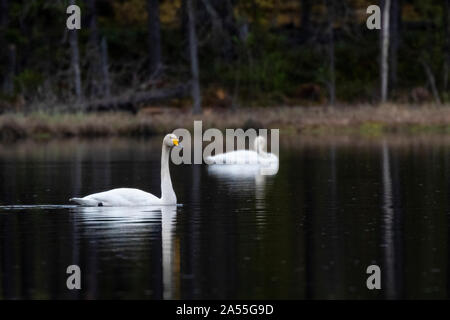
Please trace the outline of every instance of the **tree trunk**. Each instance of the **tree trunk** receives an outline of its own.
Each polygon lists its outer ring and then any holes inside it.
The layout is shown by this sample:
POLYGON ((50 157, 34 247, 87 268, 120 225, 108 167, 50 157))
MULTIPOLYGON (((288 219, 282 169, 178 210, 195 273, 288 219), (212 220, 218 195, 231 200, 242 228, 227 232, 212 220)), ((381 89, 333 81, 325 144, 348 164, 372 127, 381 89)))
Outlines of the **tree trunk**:
POLYGON ((7 66, 6 73, 3 84, 3 90, 5 94, 9 95, 13 95, 14 91, 14 81, 16 66, 16 49, 15 45, 12 44, 8 46, 7 55, 8 55, 7 60, 7 66))
POLYGON ((444 56, 444 58, 445 56, 443 72, 444 72, 443 77, 443 90, 447 92, 448 86, 448 77, 450 66, 450 0, 444 0, 443 4, 444 4, 443 12, 444 20, 445 35, 444 56))
POLYGON ((149 70, 151 78, 157 75, 161 68, 161 39, 160 28, 159 5, 159 0, 147 0, 148 24, 148 39, 149 61, 149 70))
POLYGON ((232 59, 233 53, 232 35, 235 28, 234 22, 233 9, 231 2, 222 0, 218 1, 213 1, 218 4, 214 7, 212 0, 201 0, 211 20, 212 25, 213 43, 214 47, 219 50, 225 60, 229 61, 232 59))
POLYGON ((310 38, 312 28, 311 27, 311 12, 312 4, 311 0, 300 0, 301 6, 301 29, 302 37, 306 40, 310 38))
POLYGON ((110 83, 108 55, 108 49, 106 40, 103 36, 101 43, 101 66, 103 81, 103 95, 107 98, 111 97, 110 96, 110 83))
POLYGON ((336 98, 335 89, 335 54, 334 31, 334 20, 335 12, 334 0, 327 0, 327 9, 328 31, 328 44, 329 66, 329 81, 328 85, 329 89, 329 105, 334 107, 336 98))
MULTIPOLYGON (((0 45, 3 45, 5 40, 4 35, 9 23, 9 4, 8 0, 0 0, 0 45)), ((4 48, 4 46, 1 47, 4 48)))
POLYGON ((201 101, 200 87, 199 80, 199 67, 197 47, 198 43, 197 41, 196 28, 195 14, 194 9, 194 0, 186 0, 186 6, 188 17, 189 48, 190 54, 191 76, 192 76, 191 85, 191 93, 193 101, 193 114, 199 114, 202 112, 201 101))
POLYGON ((89 81, 90 93, 93 96, 97 96, 102 93, 102 90, 100 82, 100 77, 102 68, 100 54, 99 37, 99 33, 97 23, 96 0, 85 0, 86 4, 88 17, 89 35, 88 43, 87 48, 87 57, 89 64, 89 75, 87 81, 89 81))
POLYGON ((390 32, 389 65, 390 76, 389 77, 389 91, 392 92, 396 89, 397 83, 397 76, 398 54, 398 50, 400 42, 400 34, 402 17, 401 8, 402 5, 401 0, 391 0, 392 4, 391 3, 390 32))
POLYGON ((0 0, 0 25, 1 27, 5 27, 8 23, 9 13, 9 4, 8 0, 0 0))
POLYGON ((7 29, 9 21, 9 4, 8 0, 0 0, 0 45, 3 45, 5 40, 4 38, 5 30, 7 29))
MULTIPOLYGON (((9 23, 9 5, 8 0, 0 0, 0 48, 7 48, 8 46, 5 39, 4 35, 9 23)), ((9 51, 1 49, 0 52, 0 61, 7 63, 6 62, 8 61, 9 51)), ((7 75, 5 75, 0 77, 2 84, 3 90, 10 86, 7 82, 9 81, 7 75)), ((4 68, 6 74, 8 65, 4 64, 6 65, 0 66, 4 68)))
MULTIPOLYGON (((181 3, 180 15, 181 21, 180 20, 181 26, 182 39, 188 39, 189 37, 189 27, 187 9, 186 0, 183 0, 181 3)), ((189 54, 189 46, 184 46, 183 49, 185 52, 185 54, 188 58, 189 54)))
POLYGON ((89 44, 94 47, 98 47, 99 34, 98 30, 97 19, 96 0, 85 0, 87 9, 88 16, 89 36, 89 44))
MULTIPOLYGON (((81 78, 80 61, 78 41, 78 33, 76 29, 73 30, 68 30, 69 34, 69 39, 71 55, 71 67, 73 75, 73 81, 75 92, 76 98, 79 102, 82 98, 82 91, 81 78)), ((71 6, 75 4, 75 0, 71 0, 70 2, 71 6)))
POLYGON ((389 68, 388 64, 389 48, 389 37, 390 33, 389 26, 390 6, 391 0, 384 0, 382 14, 382 19, 381 42, 381 61, 380 65, 381 65, 380 71, 381 77, 381 102, 384 103, 387 101, 388 95, 388 76, 389 68))
POLYGON ((203 5, 205 6, 206 10, 210 17, 212 22, 213 30, 217 33, 221 34, 223 31, 223 27, 221 19, 219 15, 216 10, 211 3, 210 0, 202 0, 203 5))
POLYGON ((435 100, 436 104, 440 105, 441 103, 441 99, 440 99, 436 84, 434 75, 430 67, 426 62, 425 60, 421 60, 422 65, 424 68, 428 81, 432 91, 433 96, 435 100))

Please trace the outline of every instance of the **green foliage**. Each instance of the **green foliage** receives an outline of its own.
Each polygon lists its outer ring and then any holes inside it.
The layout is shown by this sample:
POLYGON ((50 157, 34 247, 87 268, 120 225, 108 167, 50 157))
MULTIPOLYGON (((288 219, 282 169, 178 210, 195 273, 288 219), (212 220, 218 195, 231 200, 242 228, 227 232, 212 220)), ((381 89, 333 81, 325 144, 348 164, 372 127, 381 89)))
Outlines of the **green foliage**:
MULTIPOLYGON (((239 96, 246 103, 254 102, 265 105, 268 102, 273 102, 274 98, 279 100, 292 88, 292 82, 289 77, 294 63, 295 55, 289 54, 289 49, 285 39, 267 32, 263 33, 251 32, 246 42, 244 43, 234 38, 234 49, 239 53, 237 58, 230 62, 216 59, 212 63, 213 67, 209 73, 207 68, 203 68, 206 72, 203 77, 205 82, 216 82, 232 91, 237 86, 239 96), (216 75, 221 74, 220 79, 216 75)), ((202 64, 211 64, 207 57, 203 57, 202 64)))
POLYGON ((42 75, 34 71, 29 69, 25 69, 15 77, 15 87, 21 91, 22 93, 31 94, 36 91, 43 80, 42 75))
MULTIPOLYGON (((300 7, 298 1, 248 0, 231 1, 234 5, 233 18, 222 19, 225 32, 219 40, 213 33, 211 20, 201 1, 197 2, 197 26, 199 45, 201 83, 206 92, 210 88, 222 88, 245 105, 269 105, 301 102, 307 98, 299 96, 299 87, 306 85, 316 86, 326 94, 330 73, 326 37, 326 9, 322 2, 315 3, 311 17, 315 34, 306 42, 301 40, 300 7), (244 41, 238 31, 242 24, 247 24, 250 32, 244 41), (292 25, 278 23, 289 15, 293 16, 292 25), (231 49, 224 53, 226 36, 231 43, 231 49), (299 11, 286 13, 293 8, 299 11)), ((67 1, 27 0, 10 1, 9 24, 0 31, 0 44, 15 44, 17 55, 16 60, 15 91, 30 96, 36 94, 43 81, 48 79, 63 101, 71 92, 69 43, 65 26, 67 1)), ((443 2, 413 0, 403 2, 403 21, 398 54, 398 92, 407 92, 416 87, 427 87, 427 80, 421 60, 430 65, 443 101, 449 101, 449 93, 444 90, 444 68, 446 57, 446 35, 444 25, 443 2)), ((379 32, 366 30, 364 18, 357 15, 370 1, 354 0, 347 3, 345 19, 338 14, 335 26, 335 71, 337 100, 344 102, 364 102, 376 100, 379 84, 379 32)), ((146 0, 131 0, 127 1, 97 1, 99 34, 108 40, 109 63, 114 85, 124 91, 130 88, 131 79, 140 84, 148 80, 146 64, 148 57, 146 0)), ((161 0, 161 34, 165 81, 169 83, 184 82, 190 78, 188 43, 181 1, 161 0)), ((83 28, 79 33, 79 39, 83 82, 88 78, 87 44, 90 36, 90 31, 83 14, 83 28)), ((0 82, 7 69, 4 51, 0 61, 0 82)), ((224 15, 219 1, 213 1, 219 15, 224 15)), ((86 9, 81 0, 82 13, 86 9)))

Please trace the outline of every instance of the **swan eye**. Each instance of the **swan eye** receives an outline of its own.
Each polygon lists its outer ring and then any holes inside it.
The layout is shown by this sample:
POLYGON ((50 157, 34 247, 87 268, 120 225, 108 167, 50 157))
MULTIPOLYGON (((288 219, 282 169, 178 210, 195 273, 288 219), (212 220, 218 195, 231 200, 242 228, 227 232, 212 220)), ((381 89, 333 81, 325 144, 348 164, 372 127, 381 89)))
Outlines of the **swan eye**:
POLYGON ((173 144, 176 146, 178 146, 179 142, 178 139, 172 139, 173 144))

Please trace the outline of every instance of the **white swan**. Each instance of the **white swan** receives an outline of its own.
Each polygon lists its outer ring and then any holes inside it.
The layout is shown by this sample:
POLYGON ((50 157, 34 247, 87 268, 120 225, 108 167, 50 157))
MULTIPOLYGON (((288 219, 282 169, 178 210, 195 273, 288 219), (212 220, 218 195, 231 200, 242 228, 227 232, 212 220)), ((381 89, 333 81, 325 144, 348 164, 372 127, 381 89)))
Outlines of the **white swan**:
POLYGON ((278 157, 274 154, 265 152, 266 142, 265 137, 259 136, 254 140, 254 150, 241 150, 233 151, 213 156, 206 157, 206 164, 250 164, 269 165, 278 163, 278 157))
POLYGON ((163 138, 161 161, 161 198, 159 198, 154 195, 138 189, 128 188, 120 188, 93 194, 80 198, 71 198, 70 201, 75 202, 83 206, 106 206, 110 207, 129 206, 169 205, 175 205, 177 201, 172 185, 169 168, 169 159, 171 147, 178 146, 179 141, 176 135, 172 134, 168 134, 163 138))

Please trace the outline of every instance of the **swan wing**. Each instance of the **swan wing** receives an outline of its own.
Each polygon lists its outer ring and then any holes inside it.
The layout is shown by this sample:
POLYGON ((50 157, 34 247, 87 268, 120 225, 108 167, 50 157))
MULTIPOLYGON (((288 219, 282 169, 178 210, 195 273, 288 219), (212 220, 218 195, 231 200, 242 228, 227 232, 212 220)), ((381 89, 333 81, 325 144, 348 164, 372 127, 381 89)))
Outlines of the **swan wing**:
POLYGON ((120 188, 89 195, 82 198, 73 198, 69 200, 84 206, 133 206, 156 205, 161 204, 161 199, 151 194, 144 191, 138 189, 126 188, 120 188))
POLYGON ((263 165, 275 164, 279 161, 277 156, 272 153, 266 153, 258 154, 257 152, 248 150, 239 150, 213 156, 207 157, 205 161, 209 164, 221 164, 236 165, 247 164, 254 165, 258 164, 263 165))

